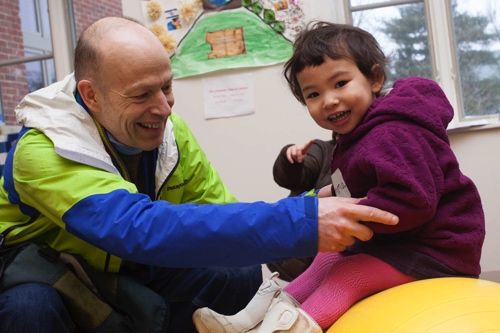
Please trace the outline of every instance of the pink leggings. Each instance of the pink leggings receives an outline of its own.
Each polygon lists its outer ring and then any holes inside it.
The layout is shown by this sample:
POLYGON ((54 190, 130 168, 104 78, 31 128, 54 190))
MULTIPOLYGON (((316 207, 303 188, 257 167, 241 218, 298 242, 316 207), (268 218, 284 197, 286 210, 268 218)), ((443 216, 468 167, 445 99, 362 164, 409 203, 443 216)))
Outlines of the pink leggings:
POLYGON ((417 280, 412 277, 402 273, 383 261, 366 254, 357 254, 349 256, 345 256, 339 253, 319 253, 308 269, 283 289, 292 296, 301 304, 301 308, 313 318, 322 329, 327 329, 356 302, 366 297, 386 289, 417 280))

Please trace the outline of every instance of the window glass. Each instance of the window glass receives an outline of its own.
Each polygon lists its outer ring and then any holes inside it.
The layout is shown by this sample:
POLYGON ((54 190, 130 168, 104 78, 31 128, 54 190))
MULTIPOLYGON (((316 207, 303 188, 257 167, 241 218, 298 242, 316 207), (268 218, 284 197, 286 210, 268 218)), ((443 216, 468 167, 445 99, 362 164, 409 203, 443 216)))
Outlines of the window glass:
POLYGON ((0 63, 5 62, 0 68, 0 103, 0 112, 5 123, 14 125, 16 122, 13 110, 17 105, 22 97, 28 93, 48 85, 55 81, 55 74, 52 56, 52 44, 50 36, 50 25, 47 0, 0 0, 0 7, 5 12, 0 17, 0 24, 3 28, 0 32, 0 45, 6 45, 6 47, 0 47, 0 63), (23 58, 46 55, 49 59, 26 62, 23 58))
MULTIPOLYGON (((26 77, 28 92, 32 92, 48 85, 55 82, 55 74, 53 62, 53 59, 48 59, 48 60, 28 62, 24 63, 26 70, 26 77)), ((25 52, 26 57, 34 56, 35 54, 29 52, 25 52)))
MULTIPOLYGON (((361 10, 352 12, 352 22, 354 26, 357 26, 369 32, 376 38, 385 54, 390 60, 388 79, 385 86, 387 87, 391 86, 395 79, 410 76, 420 76, 430 78, 433 76, 429 48, 428 35, 424 3, 419 1, 418 3, 361 10)), ((357 3, 375 2, 373 1, 351 1, 357 3)))
POLYGON ((44 36, 49 37, 50 35, 50 23, 49 19, 48 2, 47 0, 44 0, 40 1, 40 13, 43 18, 41 26, 44 36))
POLYGON ((459 71, 461 93, 463 108, 463 113, 462 117, 481 116, 496 114, 500 113, 500 1, 494 0, 458 0, 451 2, 453 20, 455 48, 459 71))
POLYGON ((369 5, 381 3, 385 3, 390 2, 395 0, 351 0, 351 6, 369 5))
POLYGON ((36 0, 19 0, 19 16, 21 20, 21 30, 27 32, 40 33, 39 24, 36 5, 36 0))

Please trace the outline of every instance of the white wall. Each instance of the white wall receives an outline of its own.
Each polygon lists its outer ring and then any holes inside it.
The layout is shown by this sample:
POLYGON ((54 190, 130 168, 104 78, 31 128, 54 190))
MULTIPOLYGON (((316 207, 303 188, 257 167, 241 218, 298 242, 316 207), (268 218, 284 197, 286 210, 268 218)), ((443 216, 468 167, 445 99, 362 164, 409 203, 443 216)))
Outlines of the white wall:
POLYGON ((462 172, 474 181, 479 190, 482 199, 486 220, 486 238, 483 250, 483 254, 481 263, 483 271, 500 270, 500 246, 498 241, 500 237, 500 151, 499 147, 500 139, 500 128, 495 129, 481 130, 459 133, 450 133, 450 137, 451 145, 460 163, 462 172))
MULTIPOLYGON (((260 200, 272 202, 286 196, 288 191, 277 186, 272 179, 272 165, 281 147, 288 143, 302 143, 312 138, 329 139, 329 132, 318 127, 309 116, 307 111, 295 99, 289 91, 281 75, 282 65, 268 67, 223 71, 202 76, 206 78, 237 74, 248 73, 253 74, 255 95, 255 114, 235 118, 204 120, 201 77, 186 78, 173 81, 176 100, 174 110, 182 116, 191 128, 203 148, 233 194, 242 201, 255 201, 260 200)), ((453 148, 458 158, 464 173, 474 180, 481 194, 485 211, 487 227, 487 237, 483 250, 482 267, 484 271, 500 270, 500 248, 496 241, 500 236, 500 196, 500 153, 498 146, 500 139, 500 129, 449 134, 453 148)), ((332 12, 330 1, 326 0, 309 1, 308 18, 324 18, 332 12)), ((142 20, 140 1, 122 0, 124 14, 142 20)))
MULTIPOLYGON (((253 201, 257 200, 274 201, 288 195, 288 191, 277 186, 272 177, 272 166, 276 157, 280 150, 285 144, 294 142, 301 143, 316 137, 328 139, 331 134, 317 126, 307 112, 290 93, 281 78, 281 65, 271 67, 248 70, 231 71, 231 74, 238 73, 252 73, 254 81, 255 99, 255 114, 241 117, 209 120, 204 120, 201 79, 197 78, 174 81, 174 90, 177 100, 174 108, 186 121, 194 132, 203 148, 210 158, 229 188, 238 199, 244 201, 253 201)), ((207 75, 213 77, 228 74, 226 73, 207 75)))

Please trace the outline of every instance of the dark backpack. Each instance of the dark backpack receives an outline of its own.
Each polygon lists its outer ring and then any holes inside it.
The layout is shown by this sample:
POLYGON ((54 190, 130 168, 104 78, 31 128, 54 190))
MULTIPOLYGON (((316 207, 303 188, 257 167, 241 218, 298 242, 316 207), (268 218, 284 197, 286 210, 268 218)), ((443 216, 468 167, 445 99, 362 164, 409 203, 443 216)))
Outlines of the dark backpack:
POLYGON ((43 283, 51 286, 58 291, 70 315, 80 332, 102 333, 145 332, 166 332, 165 320, 167 311, 163 298, 153 291, 132 278, 115 273, 100 272, 91 267, 80 255, 61 254, 47 246, 41 246, 34 243, 26 243, 12 247, 0 247, 0 292, 25 283, 43 283))

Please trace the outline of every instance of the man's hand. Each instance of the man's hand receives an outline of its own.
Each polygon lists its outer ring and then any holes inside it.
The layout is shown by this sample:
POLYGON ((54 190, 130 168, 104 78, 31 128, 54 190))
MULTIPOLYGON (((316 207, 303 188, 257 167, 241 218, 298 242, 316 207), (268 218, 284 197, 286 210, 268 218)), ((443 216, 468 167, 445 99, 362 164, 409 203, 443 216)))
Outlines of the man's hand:
POLYGON ((341 252, 348 246, 352 245, 356 238, 365 241, 369 240, 373 235, 373 231, 365 225, 358 223, 362 221, 377 222, 389 225, 393 225, 397 224, 399 220, 397 216, 388 212, 376 208, 360 205, 356 205, 361 199, 334 197, 327 198, 318 198, 318 252, 341 252))
POLYGON ((318 191, 317 196, 319 198, 330 197, 334 196, 332 194, 332 185, 330 184, 323 187, 318 191))

